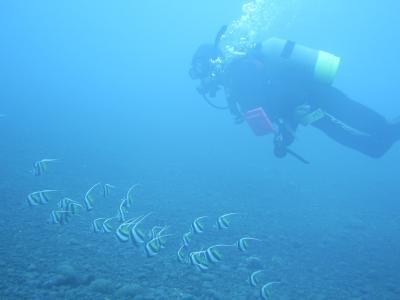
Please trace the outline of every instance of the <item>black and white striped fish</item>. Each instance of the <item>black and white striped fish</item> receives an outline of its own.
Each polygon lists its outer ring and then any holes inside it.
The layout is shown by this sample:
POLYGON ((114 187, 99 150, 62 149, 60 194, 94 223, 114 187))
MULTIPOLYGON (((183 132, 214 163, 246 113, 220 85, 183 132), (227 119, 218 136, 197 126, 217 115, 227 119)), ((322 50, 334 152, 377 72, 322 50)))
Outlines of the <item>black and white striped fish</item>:
POLYGON ((217 228, 221 230, 228 229, 228 228, 230 224, 230 217, 231 217, 238 214, 239 213, 227 213, 223 215, 219 217, 218 216, 217 223, 217 228))
POLYGON ((279 282, 269 282, 267 283, 261 287, 260 292, 260 296, 265 300, 270 300, 271 298, 271 293, 269 289, 272 285, 279 284, 281 283, 279 282))
POLYGON ((185 233, 182 238, 183 244, 186 247, 188 247, 191 240, 191 238, 192 232, 190 231, 186 233, 185 233))
POLYGON ((177 253, 177 259, 179 263, 185 264, 190 263, 190 259, 187 253, 185 255, 184 250, 188 248, 187 247, 183 245, 179 248, 179 249, 177 253))
POLYGON ((115 233, 118 241, 122 243, 125 243, 129 241, 130 237, 130 227, 133 226, 133 223, 128 221, 119 225, 115 233))
POLYGON ((145 251, 148 258, 150 258, 156 256, 160 252, 162 248, 161 246, 162 242, 161 243, 160 239, 164 239, 170 236, 172 236, 171 234, 167 234, 165 235, 158 235, 154 238, 147 242, 145 246, 145 251))
POLYGON ((133 244, 138 247, 139 246, 145 242, 146 235, 138 228, 138 225, 142 223, 151 213, 149 213, 139 218, 133 225, 130 229, 130 237, 133 244))
POLYGON ((113 217, 105 219, 103 223, 102 224, 102 232, 107 233, 108 233, 112 232, 114 228, 114 223, 113 225, 112 221, 118 218, 116 217, 113 217))
POLYGON ((222 261, 223 257, 222 253, 218 250, 218 248, 227 247, 232 247, 235 245, 215 245, 211 246, 205 250, 205 254, 206 258, 209 263, 214 264, 218 263, 222 261))
POLYGON ((189 255, 189 260, 192 266, 193 265, 197 270, 201 271, 205 271, 209 269, 208 261, 207 260, 205 251, 197 251, 195 252, 191 252, 189 255))
POLYGON ((138 184, 134 184, 134 185, 130 187, 127 193, 126 198, 126 206, 127 208, 131 208, 133 205, 135 198, 135 194, 134 196, 135 189, 140 185, 138 184))
POLYGON ((58 159, 43 159, 34 163, 34 171, 33 171, 35 176, 40 176, 44 174, 48 169, 50 164, 51 164, 60 160, 58 159))
POLYGON ((238 241, 235 244, 240 251, 245 252, 248 250, 250 240, 251 241, 261 241, 260 239, 249 237, 246 237, 242 238, 238 241))
POLYGON ((125 222, 126 220, 126 215, 128 212, 126 204, 127 201, 126 198, 123 198, 121 201, 118 211, 118 217, 120 222, 125 222))
POLYGON ((112 190, 116 188, 116 187, 110 184, 104 184, 103 189, 103 196, 104 198, 108 198, 110 195, 112 190))
POLYGON ((208 218, 207 216, 203 216, 201 217, 197 217, 199 218, 195 219, 191 225, 191 232, 194 234, 200 234, 204 232, 204 226, 201 221, 206 218, 208 218))
POLYGON ((103 226, 102 228, 104 221, 107 219, 105 218, 97 218, 93 220, 91 228, 94 233, 104 232, 103 231, 103 226))
POLYGON ((27 198, 27 202, 30 207, 35 206, 47 204, 51 199, 53 195, 55 195, 60 192, 56 190, 43 190, 41 191, 37 191, 29 194, 27 198))
POLYGON ((248 282, 249 282, 249 283, 252 287, 256 287, 258 286, 260 282, 258 278, 259 274, 260 274, 266 270, 259 270, 257 271, 256 271, 251 274, 250 274, 248 282))
POLYGON ((49 222, 52 224, 56 224, 63 225, 69 222, 69 220, 71 212, 69 211, 53 210, 51 213, 49 222))
POLYGON ((94 185, 86 192, 84 202, 86 210, 89 211, 93 210, 94 206, 94 203, 95 199, 93 195, 92 195, 94 191, 101 183, 99 182, 94 185))

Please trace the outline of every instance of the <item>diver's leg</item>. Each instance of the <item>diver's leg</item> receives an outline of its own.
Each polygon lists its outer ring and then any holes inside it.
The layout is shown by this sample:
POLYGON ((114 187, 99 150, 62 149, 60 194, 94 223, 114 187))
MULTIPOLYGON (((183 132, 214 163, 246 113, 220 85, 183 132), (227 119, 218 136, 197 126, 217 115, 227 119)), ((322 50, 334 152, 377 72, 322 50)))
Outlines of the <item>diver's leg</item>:
POLYGON ((373 157, 380 157, 387 151, 398 138, 396 134, 394 125, 389 124, 383 116, 361 104, 350 99, 343 93, 337 89, 332 87, 319 87, 312 95, 316 106, 328 113, 331 117, 326 117, 319 122, 316 122, 314 125, 339 142, 373 157))
POLYGON ((386 119, 381 115, 373 110, 351 99, 338 89, 333 87, 319 87, 313 96, 321 109, 330 114, 347 125, 367 134, 372 136, 390 132, 390 125, 386 119))
POLYGON ((339 143, 343 145, 358 151, 364 154, 374 158, 378 158, 382 156, 386 153, 390 146, 385 142, 374 139, 369 136, 349 130, 349 128, 345 127, 329 118, 325 116, 325 117, 312 124, 313 126, 323 131, 327 135, 339 143))

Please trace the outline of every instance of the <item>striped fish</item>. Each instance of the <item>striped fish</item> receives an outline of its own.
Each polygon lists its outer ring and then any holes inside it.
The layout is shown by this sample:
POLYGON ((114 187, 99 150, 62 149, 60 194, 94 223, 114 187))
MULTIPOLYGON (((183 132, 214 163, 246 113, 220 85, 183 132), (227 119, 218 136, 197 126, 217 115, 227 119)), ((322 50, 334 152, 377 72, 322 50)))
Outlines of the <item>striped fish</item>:
POLYGON ((223 257, 220 251, 218 251, 218 248, 225 247, 231 247, 235 245, 215 245, 210 247, 205 250, 205 255, 208 262, 212 264, 215 264, 222 261, 223 257))
POLYGON ((128 220, 119 225, 115 233, 118 241, 125 243, 129 241, 130 237, 130 228, 143 216, 139 216, 139 217, 131 219, 128 220))
POLYGON ((138 188, 139 184, 134 184, 134 185, 130 187, 128 191, 126 196, 127 202, 126 201, 127 208, 131 208, 133 205, 135 199, 134 198, 134 193, 137 186, 138 188))
POLYGON ((205 255, 205 251, 198 251, 196 252, 191 252, 189 255, 189 260, 192 266, 193 265, 197 270, 201 271, 205 271, 209 269, 208 263, 205 255))
POLYGON ((60 199, 57 204, 58 208, 63 209, 65 209, 68 205, 71 202, 75 202, 75 201, 69 198, 65 197, 65 198, 60 199))
POLYGON ((71 215, 76 215, 82 208, 83 210, 83 206, 79 203, 74 201, 69 203, 68 202, 66 209, 67 210, 71 212, 71 215))
POLYGON ((141 217, 136 221, 130 229, 130 237, 132 242, 135 246, 139 246, 144 243, 145 238, 145 234, 140 230, 136 227, 140 224, 152 213, 149 213, 141 217))
POLYGON ((182 238, 183 242, 183 245, 186 247, 188 247, 191 240, 191 238, 192 232, 190 231, 186 233, 185 233, 182 238))
POLYGON ((48 169, 49 165, 59 160, 60 159, 43 159, 34 163, 34 175, 36 176, 40 176, 44 174, 48 169))
POLYGON ((158 236, 154 238, 147 242, 145 246, 145 251, 148 258, 154 257, 155 256, 161 251, 162 247, 161 246, 161 242, 157 240, 163 237, 163 239, 167 237, 172 236, 171 234, 168 234, 164 235, 156 235, 158 236))
POLYGON ((249 246, 248 242, 251 241, 261 241, 260 239, 249 237, 245 237, 243 238, 242 238, 238 241, 235 244, 240 251, 245 252, 247 251, 249 246))
POLYGON ((275 284, 280 284, 280 282, 269 282, 262 286, 260 290, 260 296, 265 300, 270 300, 271 298, 271 294, 269 288, 271 286, 275 284))
POLYGON ((69 198, 64 198, 58 201, 58 208, 66 210, 69 210, 73 212, 75 215, 78 209, 78 208, 82 208, 82 205, 78 202, 69 198), (69 209, 70 208, 72 209, 69 209))
POLYGON ((92 225, 91 227, 93 232, 95 233, 102 232, 102 228, 103 222, 107 219, 105 218, 98 218, 93 220, 92 225))
POLYGON ((179 263, 186 264, 190 262, 190 260, 187 256, 186 254, 185 256, 184 249, 188 248, 186 246, 182 245, 179 249, 177 253, 177 259, 179 263))
POLYGON ((116 187, 110 184, 104 184, 103 189, 103 196, 104 198, 108 198, 110 195, 112 190, 116 188, 116 187))
POLYGON ((221 216, 217 219, 217 228, 221 230, 228 229, 228 228, 230 224, 230 217, 238 214, 236 213, 228 213, 221 216))
POLYGON ((203 216, 194 220, 191 226, 191 232, 195 234, 200 234, 204 232, 204 226, 201 222, 202 219, 208 218, 207 216, 203 216))
POLYGON ((156 237, 159 232, 164 231, 165 231, 166 227, 155 225, 157 226, 153 226, 149 232, 148 236, 150 240, 151 239, 152 239, 156 237))
POLYGON ((130 235, 130 228, 132 225, 132 223, 128 222, 123 222, 125 223, 120 224, 116 230, 116 234, 115 232, 118 241, 122 243, 125 243, 129 241, 130 235))
POLYGON ((112 231, 114 228, 111 222, 113 220, 117 218, 118 217, 113 217, 105 219, 102 225, 102 232, 108 233, 112 232, 112 231))
POLYGON ((97 186, 98 186, 102 183, 98 182, 100 183, 97 183, 90 188, 85 195, 85 197, 84 202, 86 210, 89 211, 93 210, 94 200, 95 200, 92 194, 91 194, 97 186))
POLYGON ((125 197, 123 200, 122 198, 119 208, 118 213, 118 217, 120 222, 125 222, 126 220, 126 213, 128 212, 127 210, 126 203, 127 201, 125 197))
POLYGON ((35 206, 47 204, 51 199, 51 195, 55 194, 53 193, 57 193, 60 191, 54 190, 41 190, 43 191, 39 191, 31 193, 28 195, 27 200, 28 204, 30 207, 35 206))
POLYGON ((54 210, 51 212, 50 219, 50 223, 52 224, 56 224, 63 225, 69 222, 70 213, 72 212, 68 211, 58 211, 54 210))
POLYGON ((248 281, 252 287, 257 287, 259 285, 259 281, 257 276, 266 270, 259 270, 254 272, 253 272, 250 276, 248 281))
POLYGON ((166 236, 162 234, 170 227, 168 226, 161 227, 159 226, 154 226, 159 229, 160 229, 157 233, 157 230, 155 233, 158 237, 157 241, 159 242, 160 246, 161 249, 165 248, 166 240, 164 237, 166 236))

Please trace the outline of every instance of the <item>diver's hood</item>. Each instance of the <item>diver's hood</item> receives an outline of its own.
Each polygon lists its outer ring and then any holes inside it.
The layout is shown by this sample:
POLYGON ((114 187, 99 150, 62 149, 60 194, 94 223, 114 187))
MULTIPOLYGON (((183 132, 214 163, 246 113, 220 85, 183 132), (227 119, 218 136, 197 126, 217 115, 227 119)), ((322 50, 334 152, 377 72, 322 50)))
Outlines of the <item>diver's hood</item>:
POLYGON ((222 26, 218 32, 216 36, 213 44, 209 43, 203 44, 199 46, 194 55, 192 59, 191 68, 189 72, 192 79, 203 79, 210 76, 214 70, 214 64, 213 62, 219 58, 223 58, 222 50, 220 52, 219 46, 222 36, 226 32, 227 26, 222 26))
POLYGON ((191 79, 203 79, 209 76, 213 71, 213 64, 212 62, 222 56, 222 52, 212 44, 204 44, 199 46, 194 55, 192 59, 191 67, 189 72, 191 79))

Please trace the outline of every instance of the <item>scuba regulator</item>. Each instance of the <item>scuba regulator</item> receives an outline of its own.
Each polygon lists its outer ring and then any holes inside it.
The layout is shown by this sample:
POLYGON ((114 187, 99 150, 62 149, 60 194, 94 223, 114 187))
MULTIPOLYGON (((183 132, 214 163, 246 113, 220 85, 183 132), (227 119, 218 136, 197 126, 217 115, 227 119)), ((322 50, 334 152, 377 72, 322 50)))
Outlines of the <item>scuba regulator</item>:
POLYGON ((224 24, 218 32, 213 44, 204 44, 199 47, 193 57, 189 74, 193 80, 200 80, 200 86, 196 87, 198 92, 209 105, 217 109, 228 109, 228 106, 219 106, 213 103, 209 98, 215 98, 217 93, 221 89, 223 68, 223 55, 219 48, 220 40, 228 28, 224 24))

